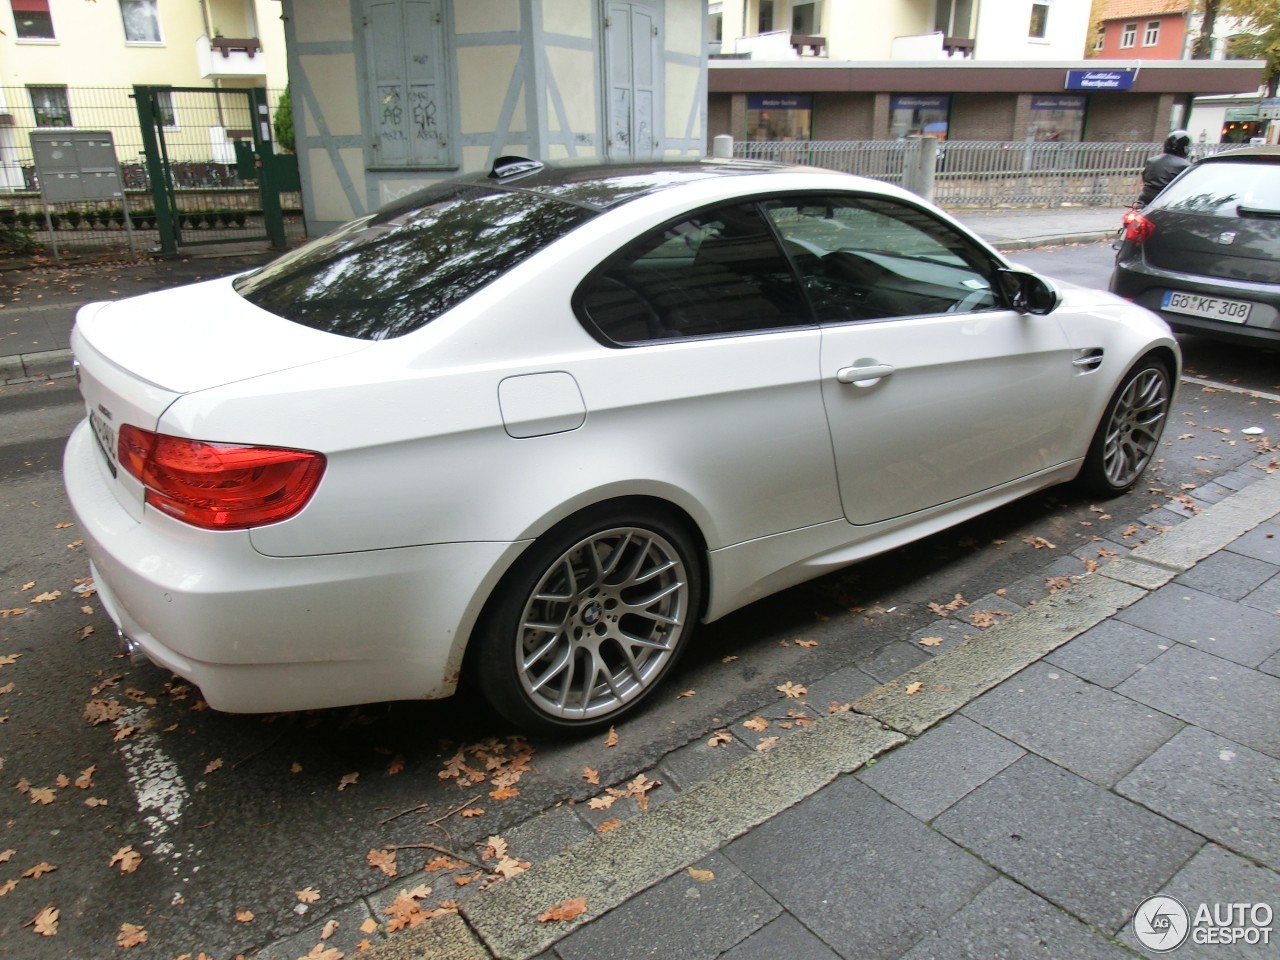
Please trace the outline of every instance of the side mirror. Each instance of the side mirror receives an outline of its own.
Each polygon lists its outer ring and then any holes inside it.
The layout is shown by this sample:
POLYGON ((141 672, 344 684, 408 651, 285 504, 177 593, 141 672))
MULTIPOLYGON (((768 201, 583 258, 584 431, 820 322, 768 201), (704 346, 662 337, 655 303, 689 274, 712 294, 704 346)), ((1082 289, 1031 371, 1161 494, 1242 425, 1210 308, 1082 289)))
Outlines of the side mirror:
POLYGON ((1054 311, 1063 300, 1056 286, 1046 279, 1027 270, 1016 268, 1001 268, 997 274, 997 282, 1009 306, 1019 312, 1037 315, 1045 315, 1054 311))

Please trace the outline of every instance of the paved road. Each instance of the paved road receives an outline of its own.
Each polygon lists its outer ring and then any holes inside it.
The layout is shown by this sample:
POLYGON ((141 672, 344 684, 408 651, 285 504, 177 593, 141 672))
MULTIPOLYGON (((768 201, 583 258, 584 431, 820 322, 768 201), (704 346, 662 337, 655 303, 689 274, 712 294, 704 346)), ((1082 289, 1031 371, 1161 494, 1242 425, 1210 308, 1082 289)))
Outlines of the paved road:
MULTIPOLYGON (((1047 578, 1077 575, 1101 549, 1131 546, 1182 519, 1173 494, 1231 472, 1259 452, 1242 428, 1272 422, 1280 405, 1237 390, 1275 390, 1273 368, 1261 379, 1207 388, 1183 385, 1160 463, 1135 493, 1100 506, 1055 489, 915 545, 771 598, 711 627, 668 686, 669 696, 618 728, 619 744, 530 742, 531 758, 512 799, 494 800, 488 779, 462 787, 449 762, 464 743, 468 769, 517 768, 526 749, 512 731, 469 696, 433 704, 400 704, 264 718, 229 716, 199 709, 198 697, 156 669, 117 659, 110 624, 95 598, 74 592, 86 569, 61 489, 58 456, 67 430, 80 414, 70 380, 2 388, 0 394, 0 608, 26 610, 0 621, 0 658, 21 655, 0 668, 0 714, 4 718, 4 774, 28 789, 0 791, 0 819, 9 825, 0 846, 17 851, 0 869, 0 885, 17 878, 0 920, 0 956, 19 938, 22 958, 108 955, 120 923, 145 923, 156 955, 206 952, 221 958, 269 944, 333 910, 362 912, 361 897, 382 908, 391 897, 392 880, 366 860, 369 851, 399 847, 396 889, 443 848, 479 865, 485 838, 501 833, 519 859, 537 862, 612 816, 581 802, 600 791, 583 778, 584 767, 596 769, 601 785, 618 784, 727 722, 756 712, 785 722, 788 704, 774 689, 788 681, 807 685, 810 703, 847 702, 933 655, 903 638, 938 633, 946 650, 975 624, 956 618, 941 626, 927 604, 949 602, 958 592, 985 611, 1045 595, 1047 578), (51 902, 62 911, 58 936, 43 939, 19 928, 51 902), (121 705, 129 734, 118 741, 112 723, 93 724, 95 700, 121 705), (144 856, 136 872, 124 873, 112 857, 127 846, 144 856), (58 868, 37 878, 20 875, 42 862, 58 868), (549 809, 535 830, 520 824, 549 809), (318 894, 309 905, 296 895, 310 887, 318 894)), ((440 895, 465 897, 483 882, 457 883, 482 871, 466 864, 426 877, 440 895)))

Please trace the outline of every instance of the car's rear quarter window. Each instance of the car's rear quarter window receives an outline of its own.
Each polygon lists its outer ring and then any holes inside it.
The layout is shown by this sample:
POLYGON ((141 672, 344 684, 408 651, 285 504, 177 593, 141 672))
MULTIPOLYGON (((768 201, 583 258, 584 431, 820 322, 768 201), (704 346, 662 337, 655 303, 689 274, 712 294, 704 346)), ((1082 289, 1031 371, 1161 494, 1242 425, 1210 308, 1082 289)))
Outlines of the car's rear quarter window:
POLYGON ((388 208, 346 226, 275 261, 236 282, 236 290, 249 301, 270 312, 315 329, 355 338, 377 340, 401 336, 420 328, 594 215, 592 210, 525 192, 495 189, 469 184, 446 184, 415 196, 412 201, 388 208))
POLYGON ((1157 201, 1157 207, 1183 212, 1228 217, 1238 216, 1238 207, 1243 206, 1248 210, 1280 211, 1280 162, 1251 160, 1225 161, 1200 163, 1166 188, 1157 201))

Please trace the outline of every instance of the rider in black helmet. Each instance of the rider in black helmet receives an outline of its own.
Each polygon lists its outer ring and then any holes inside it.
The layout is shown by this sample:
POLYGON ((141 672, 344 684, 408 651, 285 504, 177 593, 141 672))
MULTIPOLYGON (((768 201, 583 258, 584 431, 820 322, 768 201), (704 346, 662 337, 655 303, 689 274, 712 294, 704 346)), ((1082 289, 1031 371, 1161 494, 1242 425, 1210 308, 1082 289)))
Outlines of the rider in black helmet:
POLYGON ((1187 131, 1179 129, 1171 132, 1164 142, 1162 154, 1151 157, 1147 162, 1142 175, 1143 185, 1137 201, 1140 206, 1149 203, 1176 175, 1191 164, 1186 154, 1192 139, 1187 131))

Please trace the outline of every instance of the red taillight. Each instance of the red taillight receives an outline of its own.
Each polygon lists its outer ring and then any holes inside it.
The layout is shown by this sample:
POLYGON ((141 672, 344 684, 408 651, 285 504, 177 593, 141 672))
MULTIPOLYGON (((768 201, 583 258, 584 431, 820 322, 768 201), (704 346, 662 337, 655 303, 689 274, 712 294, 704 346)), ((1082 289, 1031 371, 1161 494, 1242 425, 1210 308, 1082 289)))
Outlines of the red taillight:
POLYGON ((117 449, 120 465, 144 484, 146 503, 190 525, 213 530, 241 529, 282 521, 299 512, 316 490, 327 463, 323 455, 307 451, 209 442, 168 436, 125 424, 119 430, 117 449))
POLYGON ((1125 240, 1136 243, 1142 243, 1154 232, 1155 226, 1152 222, 1136 210, 1130 210, 1125 213, 1122 218, 1125 235, 1125 240))

